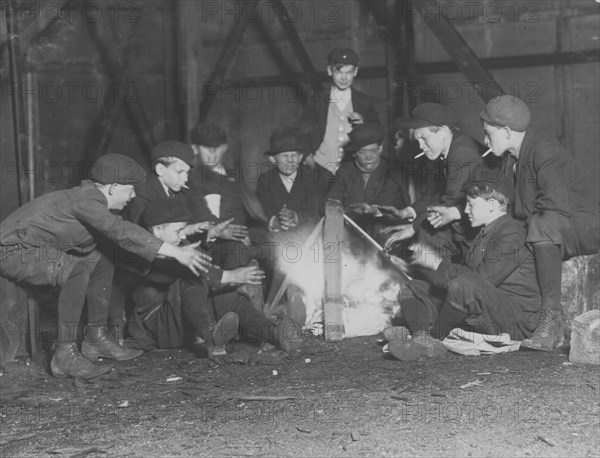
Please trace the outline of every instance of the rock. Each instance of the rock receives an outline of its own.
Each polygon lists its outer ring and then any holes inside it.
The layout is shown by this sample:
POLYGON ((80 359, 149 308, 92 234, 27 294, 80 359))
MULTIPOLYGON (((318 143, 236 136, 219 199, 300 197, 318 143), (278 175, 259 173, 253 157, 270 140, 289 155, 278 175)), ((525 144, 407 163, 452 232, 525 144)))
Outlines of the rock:
POLYGON ((570 361, 578 363, 584 363, 600 365, 600 310, 591 310, 575 318, 572 323, 571 346, 569 357, 570 361))
POLYGON ((571 331, 571 323, 574 318, 589 310, 597 309, 600 302, 600 255, 596 254, 595 255, 579 256, 563 262, 563 267, 561 287, 562 295, 561 301, 564 312, 563 317, 565 330, 568 338, 571 331))

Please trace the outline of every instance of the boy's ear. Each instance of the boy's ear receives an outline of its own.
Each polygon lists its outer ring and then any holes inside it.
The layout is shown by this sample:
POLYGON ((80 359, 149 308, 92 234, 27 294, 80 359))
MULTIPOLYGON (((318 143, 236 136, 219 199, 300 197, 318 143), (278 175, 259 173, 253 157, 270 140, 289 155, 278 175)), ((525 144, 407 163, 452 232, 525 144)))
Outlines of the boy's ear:
POLYGON ((327 72, 328 76, 332 77, 331 76, 333 75, 333 70, 331 66, 329 64, 327 67, 327 72))
POLYGON ((161 231, 160 228, 160 226, 153 226, 151 230, 152 233, 155 237, 160 238, 160 236, 159 236, 161 231))
POLYGON ((155 166, 155 171, 158 176, 162 176, 164 173, 165 165, 161 163, 157 163, 155 166))

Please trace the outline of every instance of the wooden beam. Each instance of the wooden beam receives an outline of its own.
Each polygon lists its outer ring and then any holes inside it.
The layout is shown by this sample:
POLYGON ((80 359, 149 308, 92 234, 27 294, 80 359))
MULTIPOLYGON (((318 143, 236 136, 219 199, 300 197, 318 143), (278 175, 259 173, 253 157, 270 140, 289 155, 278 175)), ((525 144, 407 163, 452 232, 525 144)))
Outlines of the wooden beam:
MULTIPOLYGON (((103 101, 103 111, 97 121, 97 127, 92 134, 92 138, 87 142, 91 146, 88 152, 88 159, 94 160, 104 153, 110 142, 121 108, 123 108, 142 151, 150 163, 150 151, 156 142, 153 135, 150 123, 143 107, 143 103, 140 98, 134 103, 124 103, 126 95, 120 94, 115 98, 113 93, 109 98, 110 90, 103 101)), ((90 39, 96 45, 102 64, 108 73, 109 79, 119 84, 123 81, 127 74, 127 67, 123 68, 117 62, 100 36, 97 23, 93 21, 86 21, 86 25, 90 39)), ((131 41, 128 45, 130 56, 133 51, 131 41)), ((116 34, 114 40, 118 40, 116 34)))
MULTIPOLYGON (((596 62, 600 60, 600 54, 596 48, 595 50, 570 51, 564 52, 537 54, 532 54, 516 56, 506 56, 479 59, 486 68, 491 69, 529 68, 534 67, 566 65, 588 63, 596 62)), ((444 61, 442 62, 422 62, 416 64, 418 72, 426 74, 454 73, 460 70, 457 64, 451 61, 444 61)))
MULTIPOLYGON (((43 6, 38 3, 32 3, 31 15, 22 9, 27 8, 27 2, 5 2, 2 9, 6 22, 15 19, 17 15, 21 15, 34 16, 19 30, 19 38, 21 45, 19 57, 23 56, 27 53, 30 43, 52 23, 59 17, 68 1, 61 1, 57 2, 49 2, 45 5, 43 14, 36 10, 43 6), (47 5, 52 5, 56 9, 46 8, 47 5)), ((7 39, 0 43, 0 49, 3 54, 11 37, 11 33, 7 33, 7 39)))
POLYGON ((235 54, 240 44, 248 24, 244 19, 235 24, 229 34, 218 59, 215 69, 203 86, 203 95, 200 107, 200 122, 205 122, 215 99, 215 95, 220 91, 224 77, 235 54), (211 91, 206 90, 209 83, 211 86, 211 91))
MULTIPOLYGON (((425 14, 425 21, 440 43, 456 63, 461 72, 472 82, 479 95, 486 102, 496 96, 504 93, 502 88, 488 71, 482 64, 469 46, 452 24, 448 22, 443 15, 434 17, 425 14), (496 90, 489 90, 493 88, 496 90)), ((442 6, 439 1, 430 0, 425 2, 432 10, 442 6)))
MULTIPOLYGON (((16 89, 11 98, 13 137, 15 157, 15 163, 17 174, 17 197, 19 206, 23 205, 24 201, 23 192, 24 183, 23 164, 23 144, 21 138, 22 131, 21 127, 23 119, 23 109, 21 97, 18 96, 19 91, 16 89)), ((15 86, 22 84, 20 67, 19 63, 20 47, 20 39, 18 31, 18 26, 15 15, 8 15, 6 25, 9 38, 8 46, 10 79, 15 86)))
POLYGON ((274 10, 283 30, 289 41, 296 56, 300 62, 303 69, 309 76, 311 80, 316 80, 317 74, 316 70, 306 50, 292 21, 284 15, 285 7, 282 0, 274 0, 273 3, 275 6, 274 10))
POLYGON ((340 201, 330 199, 326 202, 323 239, 325 293, 324 304, 324 324, 325 340, 330 341, 337 341, 343 339, 344 335, 343 313, 344 305, 342 294, 342 254, 344 246, 344 212, 340 201))

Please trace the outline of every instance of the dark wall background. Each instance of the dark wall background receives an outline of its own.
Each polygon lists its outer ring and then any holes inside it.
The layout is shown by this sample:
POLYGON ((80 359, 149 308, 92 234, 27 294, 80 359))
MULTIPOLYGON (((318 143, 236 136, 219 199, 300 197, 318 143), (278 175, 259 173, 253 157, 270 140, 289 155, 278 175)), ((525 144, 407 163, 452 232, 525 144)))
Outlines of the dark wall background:
MULTIPOLYGON (((202 89, 220 64, 226 69, 215 86, 227 89, 218 94, 206 118, 228 129, 230 141, 229 164, 240 161, 251 186, 265 163, 263 155, 271 132, 278 125, 295 124, 301 108, 300 93, 308 95, 310 84, 293 82, 298 76, 309 79, 274 12, 271 2, 161 1, 73 2, 54 18, 57 2, 4 2, 0 27, 2 87, 0 129, 2 172, 0 212, 2 219, 18 206, 11 102, 15 94, 22 110, 21 143, 26 158, 29 144, 34 161, 33 188, 35 195, 78 184, 87 165, 104 151, 124 153, 148 166, 148 149, 153 143, 167 139, 186 140, 189 129, 200 119, 200 108, 206 104, 202 89), (8 70, 7 15, 15 15, 21 47, 20 74, 15 83, 8 70), (233 48, 228 66, 222 52, 231 32, 243 22, 249 23, 238 46, 233 48), (108 125, 115 131, 104 137, 105 147, 100 147, 100 134, 108 125)), ((317 72, 323 79, 328 51, 337 46, 351 46, 362 56, 357 87, 372 95, 387 126, 395 116, 408 111, 411 103, 428 100, 451 104, 459 113, 464 131, 481 139, 479 116, 483 101, 469 87, 466 77, 458 73, 420 73, 408 86, 402 76, 411 62, 398 61, 398 24, 407 17, 414 27, 414 65, 450 61, 450 57, 430 31, 421 14, 404 9, 394 16, 389 8, 404 2, 343 0, 286 2, 288 15, 317 72)), ((452 2, 459 12, 452 23, 480 59, 564 52, 599 52, 599 4, 592 0, 550 1, 452 2)), ((598 192, 600 125, 598 58, 586 63, 559 65, 555 63, 490 70, 506 92, 519 95, 529 103, 536 125, 557 135, 592 179, 590 192, 598 192)))

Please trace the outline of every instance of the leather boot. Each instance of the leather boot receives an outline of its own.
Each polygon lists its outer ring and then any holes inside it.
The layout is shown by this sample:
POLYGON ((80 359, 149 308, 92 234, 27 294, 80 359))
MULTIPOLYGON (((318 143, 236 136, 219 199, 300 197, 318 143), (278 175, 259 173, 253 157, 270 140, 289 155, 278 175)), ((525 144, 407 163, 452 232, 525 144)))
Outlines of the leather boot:
POLYGON ((404 326, 392 326, 387 328, 383 332, 384 338, 389 342, 400 340, 401 341, 406 341, 411 339, 410 331, 404 326))
POLYGON ((108 331, 108 338, 122 346, 124 346, 124 323, 120 320, 109 320, 108 331))
POLYGON ((302 341, 300 328, 297 325, 290 317, 286 316, 279 322, 275 326, 275 344, 282 350, 287 353, 289 353, 299 349, 302 345, 303 341, 302 341))
POLYGON ((212 345, 209 349, 209 357, 226 355, 226 345, 229 341, 237 338, 239 319, 238 315, 233 312, 227 312, 216 324, 212 334, 212 345))
POLYGON ((107 358, 119 361, 124 361, 133 359, 143 354, 143 350, 138 350, 125 347, 113 341, 108 337, 106 328, 102 326, 87 326, 85 338, 82 343, 82 355, 94 362, 98 357, 107 358))
POLYGON ((112 370, 113 365, 108 363, 92 363, 79 352, 75 343, 58 343, 51 362, 51 371, 53 375, 57 377, 62 376, 66 376, 79 377, 87 379, 96 377, 112 370))
POLYGON ((540 315, 540 321, 537 329, 531 337, 522 341, 521 348, 544 351, 550 351, 564 343, 564 333, 562 327, 561 310, 550 310, 542 309, 540 315))
POLYGON ((438 340, 434 338, 428 333, 423 331, 419 331, 413 335, 411 339, 397 339, 390 342, 388 347, 391 354, 396 358, 402 361, 412 361, 424 357, 434 357, 443 355, 448 351, 444 345, 438 340))

